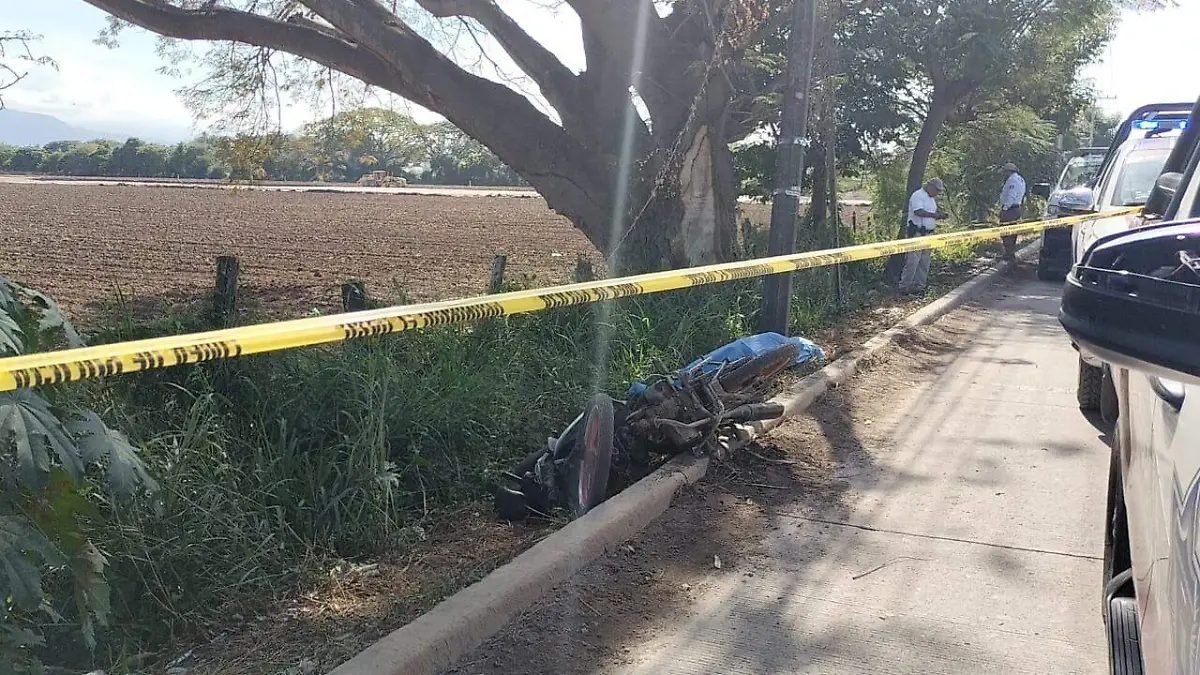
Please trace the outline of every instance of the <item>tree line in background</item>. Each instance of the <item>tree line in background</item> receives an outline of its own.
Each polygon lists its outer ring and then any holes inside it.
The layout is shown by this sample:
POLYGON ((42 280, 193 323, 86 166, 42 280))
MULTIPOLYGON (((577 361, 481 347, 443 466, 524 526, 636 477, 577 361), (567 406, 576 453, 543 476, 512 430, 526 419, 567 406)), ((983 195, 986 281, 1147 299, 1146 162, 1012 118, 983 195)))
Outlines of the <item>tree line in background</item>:
POLYGON ((300 133, 227 137, 204 135, 192 141, 166 146, 131 138, 123 143, 105 140, 52 142, 43 146, 18 147, 0 144, 0 171, 72 176, 300 181, 309 182, 353 182, 373 170, 383 170, 416 183, 459 185, 515 186, 525 182, 484 146, 446 122, 422 125, 406 115, 382 108, 361 108, 342 112, 304 127, 300 133))

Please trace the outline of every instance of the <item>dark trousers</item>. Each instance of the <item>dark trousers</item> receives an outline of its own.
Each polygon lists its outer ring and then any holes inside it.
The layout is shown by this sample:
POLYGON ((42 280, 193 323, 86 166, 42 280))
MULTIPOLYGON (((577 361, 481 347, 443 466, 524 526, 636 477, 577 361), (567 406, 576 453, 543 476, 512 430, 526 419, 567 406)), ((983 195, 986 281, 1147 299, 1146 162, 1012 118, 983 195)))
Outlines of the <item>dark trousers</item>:
MULTIPOLYGON (((1015 260, 1016 248, 1016 235, 1006 235, 1001 238, 1004 250, 1004 259, 1009 260, 1015 260)), ((1001 211, 999 221, 1002 224, 1017 222, 1021 219, 1021 206, 1015 206, 1001 211)))

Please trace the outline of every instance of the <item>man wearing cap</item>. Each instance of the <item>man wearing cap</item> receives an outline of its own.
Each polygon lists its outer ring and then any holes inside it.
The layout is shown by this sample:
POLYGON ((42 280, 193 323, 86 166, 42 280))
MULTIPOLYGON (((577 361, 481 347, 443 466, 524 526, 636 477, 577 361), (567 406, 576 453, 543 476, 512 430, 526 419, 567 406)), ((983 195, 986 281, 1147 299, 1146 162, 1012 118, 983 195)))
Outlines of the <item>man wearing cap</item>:
MULTIPOLYGON (((913 193, 909 199, 907 219, 907 236, 911 238, 932 234, 936 227, 936 222, 949 216, 937 211, 936 197, 944 190, 944 182, 939 178, 933 178, 922 188, 913 193)), ((927 285, 932 252, 928 249, 907 253, 899 287, 900 293, 915 294, 923 292, 927 285)))
MULTIPOLYGON (((1016 222, 1021 219, 1021 212, 1026 190, 1026 182, 1018 172, 1017 166, 1010 162, 1003 165, 1002 170, 1005 177, 1005 181, 1002 188, 1000 202, 1000 224, 1016 222)), ((1015 261, 1016 245, 1016 235, 1008 235, 1001 237, 1004 249, 1004 260, 1015 261)))

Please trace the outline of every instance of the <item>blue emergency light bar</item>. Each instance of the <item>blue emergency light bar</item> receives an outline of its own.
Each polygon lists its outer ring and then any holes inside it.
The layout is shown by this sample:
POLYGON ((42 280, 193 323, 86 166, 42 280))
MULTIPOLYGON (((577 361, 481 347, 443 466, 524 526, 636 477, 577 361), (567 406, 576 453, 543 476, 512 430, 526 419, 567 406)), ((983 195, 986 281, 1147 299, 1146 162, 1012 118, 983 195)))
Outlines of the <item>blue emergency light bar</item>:
POLYGON ((1138 120, 1133 123, 1134 128, 1141 130, 1147 130, 1168 129, 1172 128, 1181 129, 1186 129, 1187 125, 1187 118, 1175 120, 1138 120))

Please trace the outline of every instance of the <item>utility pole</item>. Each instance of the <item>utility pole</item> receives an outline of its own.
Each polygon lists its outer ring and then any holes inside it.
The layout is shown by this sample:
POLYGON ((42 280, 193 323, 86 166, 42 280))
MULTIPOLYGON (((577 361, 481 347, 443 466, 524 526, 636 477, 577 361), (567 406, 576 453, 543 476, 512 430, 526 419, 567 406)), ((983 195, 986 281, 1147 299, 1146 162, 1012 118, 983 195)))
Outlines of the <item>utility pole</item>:
MULTIPOLYGON (((806 134, 813 55, 817 0, 793 0, 787 71, 775 169, 776 177, 768 244, 768 256, 794 254, 801 187, 804 167, 804 150, 807 143, 806 134)), ((791 272, 767 276, 764 280, 762 313, 760 319, 760 331, 788 335, 792 279, 791 272)))
MULTIPOLYGON (((828 134, 827 171, 829 182, 829 195, 830 221, 833 226, 834 239, 833 244, 836 249, 841 247, 840 232, 842 225, 840 208, 838 202, 838 183, 836 157, 837 124, 836 109, 832 95, 827 108, 830 119, 828 134)), ((835 306, 839 312, 843 309, 843 284, 841 264, 836 264, 834 268, 835 306)))

